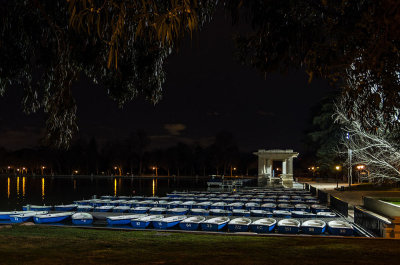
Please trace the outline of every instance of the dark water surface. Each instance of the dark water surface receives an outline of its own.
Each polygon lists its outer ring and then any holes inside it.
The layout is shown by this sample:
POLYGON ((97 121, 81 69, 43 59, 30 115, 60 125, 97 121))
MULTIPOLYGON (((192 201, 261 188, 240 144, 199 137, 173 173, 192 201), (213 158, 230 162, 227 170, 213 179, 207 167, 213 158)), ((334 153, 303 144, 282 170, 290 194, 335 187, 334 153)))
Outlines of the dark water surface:
POLYGON ((36 177, 28 176, 24 177, 8 176, 0 176, 0 211, 13 210, 21 210, 23 205, 29 204, 42 205, 70 204, 75 200, 88 199, 95 195, 99 196, 103 195, 126 196, 140 195, 151 196, 165 196, 165 194, 175 190, 179 191, 186 190, 205 190, 206 186, 207 178, 182 177, 158 178, 147 177, 142 178, 120 177, 92 177, 88 176, 70 177, 36 177))

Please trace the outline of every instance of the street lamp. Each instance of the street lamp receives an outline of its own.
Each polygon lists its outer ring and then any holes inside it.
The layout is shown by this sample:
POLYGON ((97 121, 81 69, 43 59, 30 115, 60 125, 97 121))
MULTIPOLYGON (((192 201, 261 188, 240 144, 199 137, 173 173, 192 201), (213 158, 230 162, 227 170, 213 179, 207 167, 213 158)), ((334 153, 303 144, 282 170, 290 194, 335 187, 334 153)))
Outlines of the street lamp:
POLYGON ((231 165, 230 170, 231 176, 232 178, 233 174, 233 173, 231 172, 236 171, 236 167, 232 167, 231 165))
POLYGON ((46 167, 45 166, 41 166, 41 171, 42 177, 44 174, 44 170, 46 167))
POLYGON ((360 178, 361 170, 362 172, 365 168, 365 165, 357 165, 356 167, 358 171, 358 183, 360 183, 360 178))
POLYGON ((155 176, 158 177, 158 167, 156 166, 153 166, 152 168, 154 172, 155 169, 155 176))
POLYGON ((119 176, 123 175, 122 174, 122 171, 120 167, 119 166, 115 166, 114 169, 114 170, 118 170, 119 176))
POLYGON ((338 176, 340 169, 341 171, 341 167, 342 166, 339 165, 335 166, 336 171, 337 171, 336 175, 337 189, 338 187, 338 176))

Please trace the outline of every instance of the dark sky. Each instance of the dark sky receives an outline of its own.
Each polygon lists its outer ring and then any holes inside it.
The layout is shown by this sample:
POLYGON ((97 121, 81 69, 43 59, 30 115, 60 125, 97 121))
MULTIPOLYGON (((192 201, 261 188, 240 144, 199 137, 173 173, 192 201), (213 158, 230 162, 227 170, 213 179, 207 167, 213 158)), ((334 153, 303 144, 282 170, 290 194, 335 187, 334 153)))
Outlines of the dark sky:
MULTIPOLYGON (((95 136, 99 141, 124 138, 132 131, 143 129, 152 137, 152 148, 169 146, 179 142, 191 143, 198 142, 205 145, 211 143, 218 131, 225 130, 233 133, 240 148, 245 151, 254 151, 258 149, 281 148, 289 148, 301 151, 302 147, 301 141, 310 113, 310 108, 331 90, 325 81, 316 80, 308 84, 306 75, 302 72, 291 72, 285 75, 271 74, 266 77, 255 70, 237 63, 233 57, 234 45, 231 35, 235 30, 228 21, 220 13, 194 39, 183 44, 177 53, 172 54, 167 62, 167 80, 164 86, 164 96, 161 102, 155 106, 141 99, 129 103, 123 109, 119 109, 115 103, 107 97, 106 90, 102 87, 83 81, 75 86, 73 92, 78 104, 79 136, 90 137, 95 136)), ((45 124, 41 115, 26 116, 21 110, 21 90, 9 91, 0 101, 0 145, 10 149, 16 149, 35 146, 42 135, 45 124)))

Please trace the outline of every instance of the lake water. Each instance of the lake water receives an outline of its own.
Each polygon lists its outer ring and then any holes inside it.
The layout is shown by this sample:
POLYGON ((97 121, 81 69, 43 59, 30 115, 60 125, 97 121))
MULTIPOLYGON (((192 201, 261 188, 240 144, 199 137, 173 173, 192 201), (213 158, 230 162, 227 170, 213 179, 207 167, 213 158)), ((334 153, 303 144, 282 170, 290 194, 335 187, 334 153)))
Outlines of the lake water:
POLYGON ((165 196, 165 194, 176 190, 180 191, 185 190, 205 190, 208 178, 180 177, 172 178, 154 178, 150 177, 144 178, 118 177, 92 177, 88 176, 80 177, 35 177, 29 176, 25 177, 7 176, 0 176, 0 211, 11 210, 21 210, 23 205, 30 204, 48 205, 67 204, 71 203, 75 200, 87 199, 95 195, 99 196, 103 195, 126 196, 140 195, 151 196, 165 196))

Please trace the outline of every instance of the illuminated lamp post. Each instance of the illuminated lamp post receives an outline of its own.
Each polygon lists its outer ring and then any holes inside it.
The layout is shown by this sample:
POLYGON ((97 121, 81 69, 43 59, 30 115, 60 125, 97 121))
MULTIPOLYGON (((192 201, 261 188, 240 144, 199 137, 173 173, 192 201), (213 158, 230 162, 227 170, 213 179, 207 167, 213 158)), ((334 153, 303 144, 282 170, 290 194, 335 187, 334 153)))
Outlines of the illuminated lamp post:
POLYGON ((230 170, 231 175, 230 173, 231 177, 233 176, 233 171, 236 171, 236 167, 232 167, 231 165, 230 170))
POLYGON ((365 165, 357 165, 356 167, 358 171, 358 183, 360 183, 360 178, 361 170, 362 172, 365 168, 365 165))
POLYGON ((158 167, 156 166, 153 166, 152 168, 154 172, 155 169, 155 176, 158 177, 158 167))
POLYGON ((336 177, 337 187, 335 188, 338 188, 338 175, 341 170, 341 166, 340 165, 336 165, 338 166, 335 166, 335 169, 337 173, 336 172, 336 177))
POLYGON ((44 174, 44 170, 46 167, 45 166, 41 166, 41 173, 42 177, 44 174))

